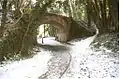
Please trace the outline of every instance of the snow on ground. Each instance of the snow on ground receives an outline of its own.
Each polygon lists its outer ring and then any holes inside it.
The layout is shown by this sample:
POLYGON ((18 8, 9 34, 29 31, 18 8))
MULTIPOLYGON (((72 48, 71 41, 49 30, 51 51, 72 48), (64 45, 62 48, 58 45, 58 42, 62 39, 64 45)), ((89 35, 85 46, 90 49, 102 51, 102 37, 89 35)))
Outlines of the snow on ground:
POLYGON ((38 77, 42 74, 47 71, 47 63, 48 61, 51 57, 49 53, 50 52, 45 51, 47 52, 41 52, 34 56, 33 58, 24 60, 18 61, 13 62, 2 67, 0 67, 0 79, 38 79, 38 77))
POLYGON ((47 38, 40 39, 38 38, 37 40, 39 44, 48 45, 61 45, 61 43, 56 41, 55 42, 55 37, 49 37, 46 39, 47 38), (42 42, 43 39, 43 44, 42 42))
MULTIPOLYGON (((65 79, 119 79, 119 61, 118 56, 113 56, 113 52, 112 52, 109 50, 105 50, 95 51, 89 47, 90 43, 92 42, 95 37, 96 36, 93 36, 86 39, 80 41, 74 42, 69 42, 72 44, 66 46, 72 48, 69 50, 64 50, 63 52, 62 48, 60 52, 60 49, 58 52, 50 50, 41 50, 41 52, 40 52, 32 58, 14 62, 12 62, 0 67, 0 79, 60 79, 58 78, 65 79), (70 58, 68 54, 69 53, 70 53, 72 57, 70 63, 70 65, 68 64, 70 58), (66 72, 64 74, 65 69, 67 66, 68 65, 69 65, 69 66, 66 72), (49 72, 48 73, 48 74, 45 73, 49 72), (54 54, 51 54, 52 53, 54 54), (64 75, 61 75, 62 74, 64 75), (45 77, 42 77, 43 76, 45 77)), ((55 38, 44 38, 44 45, 64 45, 65 47, 66 43, 65 45, 58 42, 53 39, 55 38)), ((38 42, 41 43, 41 41, 39 38, 38 42)), ((58 49, 57 47, 56 50, 58 49)))
POLYGON ((118 57, 115 58, 110 56, 106 54, 103 53, 106 51, 102 52, 104 51, 92 52, 94 51, 88 48, 87 47, 85 52, 78 51, 79 50, 81 49, 79 48, 73 51, 75 51, 77 50, 80 54, 75 54, 71 55, 73 56, 72 60, 73 59, 71 63, 70 67, 67 72, 66 75, 65 73, 62 79, 119 79, 119 61, 118 57))
POLYGON ((89 46, 91 42, 95 37, 90 37, 90 38, 83 40, 80 42, 75 42, 75 44, 72 48, 73 53, 72 51, 71 55, 72 53, 72 61, 70 67, 67 72, 66 72, 62 78, 63 79, 119 79, 119 56, 112 56, 114 55, 112 54, 116 52, 110 52, 112 51, 105 48, 104 49, 106 50, 96 51, 92 50, 89 46))

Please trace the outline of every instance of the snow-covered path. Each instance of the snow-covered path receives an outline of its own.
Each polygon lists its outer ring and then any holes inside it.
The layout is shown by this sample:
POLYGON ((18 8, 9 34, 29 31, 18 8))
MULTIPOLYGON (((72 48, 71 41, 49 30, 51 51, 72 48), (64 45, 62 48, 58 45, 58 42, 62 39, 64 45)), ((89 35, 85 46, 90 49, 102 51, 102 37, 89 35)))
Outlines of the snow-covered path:
POLYGON ((10 64, 8 64, 0 68, 0 79, 39 79, 37 78, 41 75, 39 74, 43 74, 47 69, 47 63, 48 61, 51 57, 48 52, 40 52, 40 53, 33 57, 34 58, 18 61, 14 62, 10 62, 10 64))
POLYGON ((90 37, 90 38, 83 40, 80 42, 75 42, 75 46, 72 47, 73 50, 72 55, 72 60, 71 64, 69 68, 62 78, 63 79, 119 79, 119 56, 115 57, 113 55, 111 51, 106 49, 106 51, 94 51, 88 46, 93 39, 95 37, 90 37))
MULTIPOLYGON (((41 50, 41 52, 40 52, 32 58, 24 60, 13 62, 9 62, 3 66, 0 67, 0 79, 61 79, 59 78, 64 79, 119 79, 119 61, 118 56, 116 57, 112 56, 112 53, 108 51, 98 51, 96 52, 91 49, 90 48, 89 46, 95 37, 96 36, 94 36, 83 40, 75 42, 71 42, 70 41, 71 45, 62 44, 54 40, 54 38, 45 38, 44 41, 44 45, 46 45, 48 45, 46 49, 45 46, 39 50, 41 50)), ((39 42, 40 44, 40 40, 38 40, 39 42)))

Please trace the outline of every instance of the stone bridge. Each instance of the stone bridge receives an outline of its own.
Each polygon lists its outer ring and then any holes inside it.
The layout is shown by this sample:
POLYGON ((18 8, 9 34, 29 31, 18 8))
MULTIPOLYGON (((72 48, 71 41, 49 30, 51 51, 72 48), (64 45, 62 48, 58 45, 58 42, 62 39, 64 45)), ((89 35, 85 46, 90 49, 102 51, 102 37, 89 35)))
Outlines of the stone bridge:
POLYGON ((91 30, 88 28, 84 26, 88 24, 80 24, 81 22, 78 23, 75 21, 70 17, 68 17, 56 14, 50 13, 45 13, 41 20, 40 21, 40 25, 43 24, 50 24, 56 28, 57 29, 56 40, 60 41, 61 42, 66 42, 76 38, 87 37, 94 35, 96 31, 95 29, 93 30, 91 30))

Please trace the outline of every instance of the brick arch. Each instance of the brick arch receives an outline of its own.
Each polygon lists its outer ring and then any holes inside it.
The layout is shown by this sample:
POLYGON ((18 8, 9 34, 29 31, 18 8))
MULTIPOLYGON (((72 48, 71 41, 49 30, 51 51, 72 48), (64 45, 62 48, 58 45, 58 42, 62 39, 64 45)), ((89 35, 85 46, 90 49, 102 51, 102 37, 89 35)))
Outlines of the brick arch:
POLYGON ((43 24, 50 24, 56 28, 57 30, 56 38, 57 40, 62 42, 66 42, 73 39, 86 36, 86 37, 91 36, 95 34, 95 30, 93 31, 89 31, 87 27, 87 30, 84 26, 84 24, 81 28, 80 24, 79 24, 70 17, 68 17, 56 14, 49 13, 45 13, 42 17, 42 19, 40 21, 40 25, 43 24))
POLYGON ((39 22, 42 24, 49 24, 55 27, 57 30, 56 38, 58 41, 65 42, 69 40, 69 33, 70 29, 71 25, 70 27, 71 21, 72 20, 68 17, 60 15, 50 13, 46 13, 46 15, 45 13, 41 21, 39 22))

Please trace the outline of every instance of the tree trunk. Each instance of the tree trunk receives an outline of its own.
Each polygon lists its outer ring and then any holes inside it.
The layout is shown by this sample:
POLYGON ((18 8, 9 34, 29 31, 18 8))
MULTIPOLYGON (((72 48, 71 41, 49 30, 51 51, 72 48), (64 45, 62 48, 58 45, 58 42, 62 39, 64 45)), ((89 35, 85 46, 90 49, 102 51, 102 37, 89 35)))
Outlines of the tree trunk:
POLYGON ((4 28, 5 24, 7 17, 6 19, 7 11, 7 0, 4 0, 2 4, 2 16, 0 29, 0 38, 3 37, 4 28))
POLYGON ((118 21, 119 21, 119 14, 118 14, 119 9, 118 8, 119 8, 119 1, 118 0, 108 0, 108 5, 109 5, 109 8, 110 10, 109 10, 109 13, 110 15, 109 16, 111 17, 111 23, 112 23, 111 28, 114 28, 112 29, 114 32, 118 32, 119 31, 119 22, 118 21), (113 30, 114 29, 114 30, 113 30))
MULTIPOLYGON (((115 1, 111 0, 97 0, 91 1, 93 0, 87 0, 87 6, 86 7, 90 9, 87 9, 88 19, 89 20, 89 17, 90 15, 93 21, 96 25, 99 30, 99 34, 101 34, 113 32, 118 32, 119 25, 118 24, 118 3, 119 5, 118 0, 113 0, 115 1), (110 12, 109 13, 109 14, 106 13, 110 12)), ((89 21, 87 22, 89 23, 89 21)))
POLYGON ((91 26, 91 20, 90 13, 90 9, 88 8, 90 8, 88 4, 86 6, 87 17, 88 21, 88 26, 91 26))

